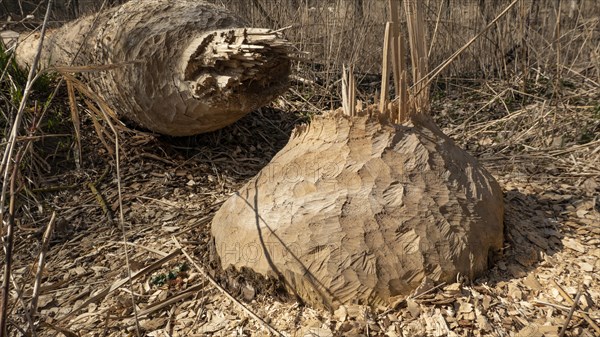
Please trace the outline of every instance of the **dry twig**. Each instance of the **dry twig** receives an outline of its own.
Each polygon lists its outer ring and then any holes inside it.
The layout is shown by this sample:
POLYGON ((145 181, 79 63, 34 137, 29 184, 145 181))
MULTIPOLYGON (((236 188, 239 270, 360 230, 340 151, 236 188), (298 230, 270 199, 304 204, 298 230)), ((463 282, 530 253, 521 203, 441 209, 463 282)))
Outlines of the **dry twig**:
POLYGON ((183 248, 175 236, 171 238, 176 245, 186 257, 190 263, 194 266, 199 273, 204 277, 217 289, 249 315, 264 326, 268 330, 272 333, 278 336, 285 336, 280 332, 278 331, 263 319, 253 312, 229 293, 213 278, 199 265, 195 262, 192 258, 183 248))
MULTIPOLYGON (((561 286, 554 280, 551 281, 553 287, 554 285, 561 295, 569 304, 573 306, 576 303, 561 286)), ((591 327, 600 335, 600 328, 586 313, 582 313, 582 316, 591 327)))
POLYGON ((582 289, 579 289, 574 300, 571 308, 566 319, 562 328, 559 334, 559 337, 564 337, 565 334, 569 324, 576 309, 578 305, 579 300, 582 293, 582 289))
MULTIPOLYGON (((162 258, 150 265, 136 272, 125 278, 115 282, 110 286, 99 292, 86 300, 76 308, 69 313, 57 320, 57 322, 63 322, 74 315, 82 309, 87 307, 91 303, 93 303, 103 298, 112 292, 126 284, 132 282, 132 280, 151 272, 157 269, 161 266, 168 261, 181 253, 181 249, 177 249, 168 255, 162 258)), ((128 268, 130 273, 131 273, 130 268, 128 268)), ((132 294, 133 297, 133 291, 132 294)))
POLYGON ((0 167, 3 169, 3 182, 0 197, 0 220, 4 224, 5 197, 8 184, 11 186, 11 204, 9 214, 7 233, 7 242, 5 246, 5 267, 2 291, 2 297, 0 305, 0 337, 5 336, 6 332, 7 311, 9 292, 9 282, 11 269, 13 225, 14 219, 14 181, 18 167, 18 159, 11 165, 12 156, 15 149, 17 138, 21 128, 21 124, 26 104, 31 93, 33 85, 36 79, 36 72, 42 49, 47 25, 52 4, 52 0, 49 0, 42 26, 41 35, 36 55, 32 64, 17 114, 15 118, 9 138, 0 167), (9 173, 14 166, 13 178, 9 181, 9 173))
MULTIPOLYGON (((52 235, 54 228, 56 217, 56 212, 53 212, 51 216, 50 220, 46 227, 42 240, 42 243, 39 255, 36 274, 35 279, 30 307, 30 313, 31 317, 35 317, 37 313, 38 300, 40 293, 42 276, 44 271, 45 263, 45 258, 48 251, 50 239, 52 235)), ((35 334, 35 327, 31 327, 33 333, 35 334)))

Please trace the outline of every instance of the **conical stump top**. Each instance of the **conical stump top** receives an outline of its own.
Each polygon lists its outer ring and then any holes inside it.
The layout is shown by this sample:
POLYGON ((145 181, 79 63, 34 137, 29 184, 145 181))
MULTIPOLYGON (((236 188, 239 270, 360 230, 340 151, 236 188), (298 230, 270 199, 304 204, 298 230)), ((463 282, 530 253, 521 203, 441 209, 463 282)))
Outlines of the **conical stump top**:
POLYGON ((501 189, 494 179, 474 158, 458 147, 431 122, 397 126, 384 120, 364 116, 350 117, 335 113, 313 119, 309 126, 298 126, 289 142, 260 173, 223 204, 211 223, 216 249, 223 268, 247 269, 265 276, 283 279, 288 289, 311 305, 333 309, 342 304, 389 305, 396 297, 410 295, 426 277, 434 282, 451 281, 459 274, 472 278, 479 276, 488 268, 489 256, 501 249, 503 241, 503 202, 501 189))

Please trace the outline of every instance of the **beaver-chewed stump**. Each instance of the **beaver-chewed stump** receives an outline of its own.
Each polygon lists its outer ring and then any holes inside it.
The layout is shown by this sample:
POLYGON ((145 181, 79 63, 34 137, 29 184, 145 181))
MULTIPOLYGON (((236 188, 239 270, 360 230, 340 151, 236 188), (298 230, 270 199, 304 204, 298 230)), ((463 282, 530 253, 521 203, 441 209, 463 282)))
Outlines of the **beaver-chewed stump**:
POLYGON ((309 304, 332 309, 344 304, 386 305, 414 291, 426 277, 435 282, 452 282, 459 274, 472 279, 482 274, 489 266, 490 257, 501 249, 503 241, 503 197, 500 187, 491 175, 471 156, 457 146, 429 120, 395 125, 383 119, 362 115, 350 117, 335 112, 325 116, 314 118, 310 125, 297 127, 288 143, 259 174, 225 202, 213 219, 212 228, 216 250, 223 268, 247 269, 264 276, 282 279, 290 290, 309 304))
MULTIPOLYGON (((155 132, 176 136, 192 135, 215 130, 231 124, 253 110, 268 103, 287 89, 290 64, 288 53, 289 44, 276 32, 268 29, 248 28, 231 13, 220 7, 196 0, 132 0, 120 6, 77 20, 51 32, 46 38, 41 61, 43 66, 91 66, 84 74, 90 85, 98 93, 123 116, 155 132), (93 70, 95 66, 113 65, 111 70, 93 70)), ((34 34, 19 43, 16 60, 22 65, 31 65, 37 50, 39 35, 34 34)))

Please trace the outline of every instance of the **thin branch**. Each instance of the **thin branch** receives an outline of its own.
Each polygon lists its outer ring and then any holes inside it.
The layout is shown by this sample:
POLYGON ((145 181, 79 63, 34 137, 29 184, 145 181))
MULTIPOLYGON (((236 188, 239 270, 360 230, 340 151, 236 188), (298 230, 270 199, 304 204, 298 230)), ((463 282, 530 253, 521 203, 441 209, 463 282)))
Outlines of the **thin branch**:
MULTIPOLYGON (((39 254, 38 263, 32 295, 30 306, 30 313, 31 317, 35 317, 37 312, 38 301, 41 287, 41 283, 42 275, 44 270, 46 253, 47 253, 49 246, 50 239, 52 235, 56 218, 56 212, 53 212, 51 216, 50 220, 46 228, 42 241, 41 249, 39 254)), ((36 334, 34 328, 32 325, 32 333, 36 334)))
POLYGON ((188 260, 196 269, 200 274, 204 277, 218 290, 237 305, 245 312, 255 320, 260 323, 272 333, 278 336, 285 336, 280 332, 278 331, 263 319, 253 312, 242 303, 230 294, 213 278, 200 266, 195 262, 192 258, 183 248, 179 242, 174 236, 172 239, 178 249, 185 255, 188 260))
POLYGON ((582 293, 582 289, 579 289, 574 300, 571 308, 566 319, 564 324, 559 334, 559 337, 564 337, 565 334, 569 324, 576 309, 578 305, 579 300, 582 293))
MULTIPOLYGON (((421 87, 419 91, 429 87, 431 83, 438 75, 472 44, 489 30, 501 18, 513 7, 521 0, 515 0, 507 6, 502 12, 483 29, 470 40, 462 47, 460 48, 445 61, 430 72, 425 76, 418 82, 413 84, 414 88, 424 80, 426 80, 425 84, 421 87)), ((416 92, 414 95, 416 96, 420 92, 416 92)))
MULTIPOLYGON (((551 282, 557 289, 563 298, 572 306, 575 302, 568 294, 555 280, 551 280, 551 282)), ((598 335, 600 335, 600 328, 586 313, 582 313, 582 316, 591 327, 595 330, 598 335)))
POLYGON ((9 182, 10 186, 10 200, 8 218, 6 229, 7 233, 5 237, 4 245, 5 251, 5 266, 3 274, 2 291, 2 296, 0 304, 0 337, 7 336, 6 326, 8 309, 8 301, 9 295, 11 274, 14 239, 14 225, 16 190, 15 183, 16 183, 20 159, 22 154, 22 149, 16 154, 15 163, 12 167, 13 171, 9 182))
POLYGON ((3 182, 0 197, 0 220, 4 221, 5 206, 5 201, 6 191, 8 187, 8 178, 10 170, 10 160, 13 154, 17 138, 21 125, 26 104, 31 93, 36 77, 36 73, 42 51, 43 44, 53 0, 49 0, 40 35, 40 38, 36 55, 32 63, 28 76, 28 78, 14 123, 12 128, 7 147, 4 153, 2 161, 0 165, 0 171, 3 171, 3 182))
POLYGON ((41 34, 36 55, 29 71, 28 78, 19 107, 0 166, 0 171, 3 171, 3 180, 0 198, 0 220, 4 224, 6 193, 9 183, 11 190, 11 198, 9 216, 7 227, 7 238, 5 248, 5 266, 2 293, 2 297, 0 305, 0 337, 4 337, 6 334, 7 310, 10 284, 9 280, 10 278, 12 254, 12 243, 14 216, 14 181, 16 178, 16 171, 18 168, 18 154, 13 165, 11 165, 11 161, 21 126, 25 108, 36 77, 36 71, 42 51, 43 44, 53 0, 49 0, 42 26, 41 34), (14 172, 10 182, 8 179, 11 168, 14 172))
MULTIPOLYGON (((127 244, 127 235, 125 227, 122 192, 120 165, 120 135, 117 129, 111 121, 110 112, 104 110, 110 108, 107 106, 103 107, 101 104, 100 110, 103 114, 105 119, 114 135, 115 149, 115 160, 117 184, 119 215, 119 223, 122 234, 123 246, 129 280, 128 281, 131 293, 132 304, 136 326, 136 333, 138 337, 141 337, 141 331, 135 297, 133 289, 133 281, 129 258, 129 252, 127 244)), ((112 115, 114 115, 113 111, 112 115)))

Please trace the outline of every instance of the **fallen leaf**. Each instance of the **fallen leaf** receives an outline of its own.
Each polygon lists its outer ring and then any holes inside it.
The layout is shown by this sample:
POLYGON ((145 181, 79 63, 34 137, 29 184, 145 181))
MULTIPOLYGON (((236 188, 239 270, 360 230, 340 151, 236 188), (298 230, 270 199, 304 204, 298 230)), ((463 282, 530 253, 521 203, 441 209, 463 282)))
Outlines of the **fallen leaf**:
POLYGON ((531 273, 525 278, 524 282, 523 280, 524 285, 533 290, 537 290, 538 291, 542 289, 542 286, 537 279, 533 273, 531 273))
POLYGON ((343 305, 341 305, 338 309, 334 311, 334 315, 335 319, 339 322, 345 322, 348 316, 348 312, 345 306, 343 305))
POLYGON ((412 299, 407 299, 407 306, 408 310, 413 318, 415 318, 419 317, 420 313, 420 307, 418 303, 417 303, 412 299))

